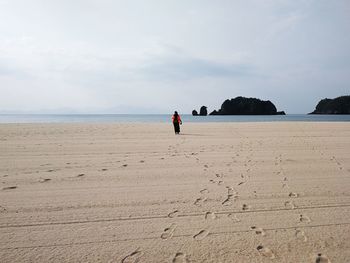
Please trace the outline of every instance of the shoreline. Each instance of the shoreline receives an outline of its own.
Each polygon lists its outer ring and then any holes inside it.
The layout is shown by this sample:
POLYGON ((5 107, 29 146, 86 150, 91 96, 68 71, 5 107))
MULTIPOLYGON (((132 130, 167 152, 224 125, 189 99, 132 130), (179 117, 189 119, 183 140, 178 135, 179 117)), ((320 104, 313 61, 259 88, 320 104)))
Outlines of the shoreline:
MULTIPOLYGON (((117 114, 81 115, 76 115, 0 115, 0 123, 59 123, 116 123, 146 123, 150 122, 159 123, 168 123, 171 119, 172 114, 159 114, 155 115, 145 114, 141 115, 133 114, 117 114)), ((257 122, 300 122, 298 121, 307 122, 350 122, 350 115, 312 115, 300 114, 278 115, 240 115, 206 116, 194 116, 186 114, 181 114, 184 123, 209 123, 207 122, 220 123, 224 122, 226 123, 257 122)))

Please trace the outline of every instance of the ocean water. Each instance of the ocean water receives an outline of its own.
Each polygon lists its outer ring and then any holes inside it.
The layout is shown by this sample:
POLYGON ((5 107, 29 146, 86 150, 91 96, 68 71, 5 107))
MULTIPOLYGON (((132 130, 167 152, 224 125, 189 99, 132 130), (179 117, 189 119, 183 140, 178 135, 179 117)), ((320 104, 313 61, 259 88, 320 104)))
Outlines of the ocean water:
MULTIPOLYGON (((165 123, 171 121, 171 114, 0 114, 0 123, 165 123)), ((224 116, 194 116, 187 114, 182 114, 181 116, 184 123, 189 122, 193 123, 196 122, 275 122, 284 121, 291 122, 295 121, 310 122, 350 122, 350 115, 313 115, 299 114, 277 115, 258 115, 248 116, 244 115, 224 116)))

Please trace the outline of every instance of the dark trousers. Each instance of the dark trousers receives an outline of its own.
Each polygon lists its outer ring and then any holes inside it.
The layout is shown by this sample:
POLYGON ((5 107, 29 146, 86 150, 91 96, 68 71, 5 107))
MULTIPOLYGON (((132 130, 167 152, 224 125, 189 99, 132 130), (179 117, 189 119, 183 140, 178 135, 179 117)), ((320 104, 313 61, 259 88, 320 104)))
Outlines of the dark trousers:
POLYGON ((180 126, 178 122, 174 122, 173 124, 174 126, 175 134, 180 133, 180 126))

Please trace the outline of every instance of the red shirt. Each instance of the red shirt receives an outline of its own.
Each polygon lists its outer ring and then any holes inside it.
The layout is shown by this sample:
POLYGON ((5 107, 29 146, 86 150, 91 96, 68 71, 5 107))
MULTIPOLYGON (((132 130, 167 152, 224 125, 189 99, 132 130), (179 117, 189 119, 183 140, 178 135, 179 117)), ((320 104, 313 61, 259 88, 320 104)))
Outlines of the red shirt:
MULTIPOLYGON (((177 122, 180 123, 182 122, 180 115, 177 115, 177 122)), ((173 115, 172 118, 173 124, 175 120, 175 115, 173 115)))

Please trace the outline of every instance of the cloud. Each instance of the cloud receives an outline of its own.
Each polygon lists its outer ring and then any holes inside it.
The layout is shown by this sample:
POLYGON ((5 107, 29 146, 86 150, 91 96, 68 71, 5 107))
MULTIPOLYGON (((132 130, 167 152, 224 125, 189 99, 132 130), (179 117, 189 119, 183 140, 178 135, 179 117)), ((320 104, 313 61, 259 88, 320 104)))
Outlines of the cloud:
POLYGON ((253 68, 250 64, 223 63, 218 61, 213 61, 201 58, 177 56, 166 57, 160 57, 154 58, 148 61, 145 61, 141 67, 135 70, 134 74, 144 77, 145 79, 158 81, 181 81, 199 78, 234 78, 247 76, 252 74, 253 68))
POLYGON ((300 23, 301 23, 305 15, 298 12, 294 12, 284 16, 275 18, 270 29, 268 29, 267 34, 267 39, 272 39, 277 37, 278 35, 286 33, 290 33, 291 30, 295 29, 296 26, 300 23))
POLYGON ((238 95, 255 96, 286 103, 287 107, 282 108, 288 112, 308 112, 313 106, 312 94, 326 94, 330 97, 339 95, 348 88, 349 74, 350 19, 348 15, 349 5, 347 0, 334 2, 307 0, 223 1, 219 4, 204 0, 199 4, 196 0, 180 1, 127 1, 95 0, 71 2, 67 0, 55 1, 34 0, 30 2, 15 0, 0 1, 0 92, 7 95, 0 97, 1 110, 22 108, 35 110, 49 108, 61 108, 83 111, 99 111, 103 109, 113 109, 125 112, 138 110, 152 113, 154 108, 164 112, 172 108, 191 110, 194 104, 217 107, 224 99, 238 95), (304 90, 309 90, 301 104, 298 99, 304 90))

